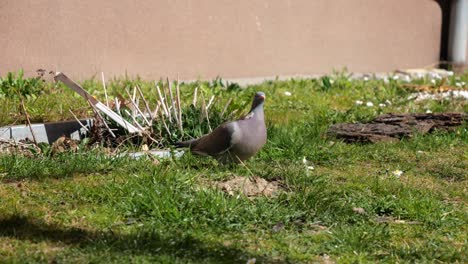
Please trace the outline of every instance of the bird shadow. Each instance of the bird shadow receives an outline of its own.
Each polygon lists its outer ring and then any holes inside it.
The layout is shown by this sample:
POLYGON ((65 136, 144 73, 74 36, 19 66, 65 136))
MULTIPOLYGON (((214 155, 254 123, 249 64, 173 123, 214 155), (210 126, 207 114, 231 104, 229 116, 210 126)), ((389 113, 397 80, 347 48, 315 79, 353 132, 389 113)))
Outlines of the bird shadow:
POLYGON ((154 257, 161 256, 165 257, 169 256, 183 262, 200 262, 231 263, 236 262, 245 263, 250 259, 254 258, 261 263, 282 263, 276 259, 271 259, 262 255, 255 255, 227 243, 208 243, 189 235, 172 233, 171 235, 163 235, 153 232, 148 232, 142 231, 137 234, 117 234, 111 231, 91 231, 75 227, 66 227, 44 223, 40 220, 21 215, 14 215, 7 218, 0 219, 0 238, 4 237, 36 243, 45 242, 61 243, 70 246, 77 247, 86 254, 95 254, 101 252, 109 252, 118 255, 124 252, 131 257, 142 256, 154 257))

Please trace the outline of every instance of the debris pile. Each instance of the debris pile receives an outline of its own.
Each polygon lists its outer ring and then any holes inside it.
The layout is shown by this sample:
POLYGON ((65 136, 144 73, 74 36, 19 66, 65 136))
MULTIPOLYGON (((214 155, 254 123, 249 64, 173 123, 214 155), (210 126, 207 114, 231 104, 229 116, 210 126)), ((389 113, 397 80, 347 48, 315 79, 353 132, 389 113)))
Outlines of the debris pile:
POLYGON ((27 156, 31 155, 34 153, 38 153, 40 152, 40 148, 35 143, 31 142, 18 142, 11 139, 4 139, 0 138, 0 154, 6 154, 19 153, 23 154, 27 156))
POLYGON ((78 84, 59 71, 55 75, 54 79, 61 82, 85 99, 93 110, 95 119, 91 128, 84 127, 89 133, 90 143, 98 142, 103 143, 107 146, 118 147, 126 143, 146 144, 153 148, 164 148, 176 141, 198 137, 206 133, 211 132, 211 128, 216 126, 232 117, 237 110, 227 111, 232 100, 228 100, 222 109, 215 106, 217 99, 214 95, 206 102, 201 88, 198 96, 198 86, 194 91, 192 104, 187 107, 182 106, 178 79, 175 86, 167 79, 167 85, 160 86, 155 82, 155 89, 157 93, 157 105, 151 108, 138 84, 133 88, 133 96, 126 88, 127 99, 119 95, 111 103, 109 100, 103 75, 102 79, 106 100, 105 104, 96 99, 78 84), (197 107, 197 99, 199 102, 200 108, 197 107), (140 108, 140 101, 144 107, 140 108))
POLYGON ((342 139, 346 142, 361 142, 374 143, 382 141, 397 141, 404 137, 410 137, 416 133, 425 134, 437 130, 451 130, 467 121, 467 115, 464 113, 426 113, 424 114, 388 114, 382 115, 367 123, 344 123, 331 126, 328 131, 329 135, 342 139))

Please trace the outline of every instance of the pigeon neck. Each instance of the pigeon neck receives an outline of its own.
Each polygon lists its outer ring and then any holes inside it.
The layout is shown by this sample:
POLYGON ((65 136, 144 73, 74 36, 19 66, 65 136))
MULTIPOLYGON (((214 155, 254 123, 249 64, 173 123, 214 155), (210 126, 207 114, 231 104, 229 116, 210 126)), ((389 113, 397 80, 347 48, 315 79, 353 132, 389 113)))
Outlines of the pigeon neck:
POLYGON ((252 113, 254 114, 254 117, 258 118, 263 119, 264 116, 263 111, 263 102, 261 102, 261 103, 257 105, 253 104, 251 110, 250 109, 249 114, 252 113))

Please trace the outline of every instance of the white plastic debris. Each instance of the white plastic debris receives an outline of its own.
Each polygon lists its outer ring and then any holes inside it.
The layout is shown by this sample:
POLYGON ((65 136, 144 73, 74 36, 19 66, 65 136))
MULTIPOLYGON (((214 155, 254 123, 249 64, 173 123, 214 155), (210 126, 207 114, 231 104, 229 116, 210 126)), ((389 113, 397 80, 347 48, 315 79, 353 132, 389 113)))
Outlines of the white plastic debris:
POLYGON ((468 91, 459 90, 455 90, 453 91, 449 91, 440 93, 436 93, 434 94, 426 92, 421 92, 412 94, 407 98, 410 100, 414 99, 417 102, 425 100, 447 100, 457 98, 464 99, 468 99, 468 91))

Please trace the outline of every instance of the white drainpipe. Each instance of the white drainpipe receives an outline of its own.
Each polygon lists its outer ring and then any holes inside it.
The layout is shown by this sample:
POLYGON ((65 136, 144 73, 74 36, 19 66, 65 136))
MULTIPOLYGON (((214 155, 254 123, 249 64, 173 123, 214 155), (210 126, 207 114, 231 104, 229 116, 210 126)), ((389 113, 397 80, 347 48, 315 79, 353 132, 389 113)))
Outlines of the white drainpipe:
POLYGON ((456 64, 466 64, 467 55, 468 33, 468 0, 452 0, 451 7, 449 35, 448 52, 449 60, 456 64))

